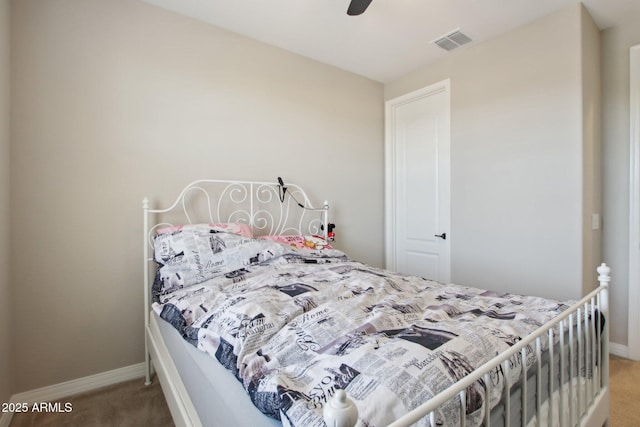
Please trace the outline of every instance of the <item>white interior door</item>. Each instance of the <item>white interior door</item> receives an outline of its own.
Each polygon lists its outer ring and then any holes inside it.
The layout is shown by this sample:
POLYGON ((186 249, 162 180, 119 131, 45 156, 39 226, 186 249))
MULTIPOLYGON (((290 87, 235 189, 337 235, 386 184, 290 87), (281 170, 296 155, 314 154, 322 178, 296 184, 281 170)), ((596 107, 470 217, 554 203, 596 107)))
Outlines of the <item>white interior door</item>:
POLYGON ((451 240, 450 219, 450 100, 449 81, 447 80, 389 101, 386 106, 386 176, 386 266, 390 269, 448 283, 450 279, 450 244, 451 240))

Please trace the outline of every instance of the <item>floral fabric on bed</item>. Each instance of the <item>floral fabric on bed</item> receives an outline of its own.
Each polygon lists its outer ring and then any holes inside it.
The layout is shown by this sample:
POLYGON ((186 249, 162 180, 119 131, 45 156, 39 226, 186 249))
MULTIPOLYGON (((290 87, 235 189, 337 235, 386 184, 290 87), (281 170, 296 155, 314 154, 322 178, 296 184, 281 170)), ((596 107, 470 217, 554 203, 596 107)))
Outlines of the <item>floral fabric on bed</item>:
POLYGON ((316 236, 290 235, 270 235, 268 236, 261 236, 258 238, 277 242, 301 249, 333 249, 331 245, 326 242, 323 238, 316 236))
MULTIPOLYGON (((240 380, 254 404, 265 414, 293 426, 324 426, 321 410, 337 389, 345 389, 359 409, 359 426, 379 426, 387 424, 446 388, 567 308, 564 303, 540 298, 490 292, 473 288, 442 284, 416 277, 393 273, 349 260, 344 253, 334 249, 308 250, 264 239, 251 239, 230 233, 190 234, 176 238, 156 238, 156 257, 160 266, 154 290, 157 299, 152 308, 164 319, 172 324, 188 342, 214 357, 240 380)), ((480 426, 487 401, 482 380, 467 389, 467 425, 480 426)), ((459 425, 459 404, 441 408, 436 418, 445 425, 459 425)), ((502 390, 502 372, 491 376, 491 406, 499 401, 502 390)), ((512 381, 517 379, 520 371, 519 360, 513 360, 512 381)), ((531 351, 528 365, 533 363, 535 355, 531 351)))

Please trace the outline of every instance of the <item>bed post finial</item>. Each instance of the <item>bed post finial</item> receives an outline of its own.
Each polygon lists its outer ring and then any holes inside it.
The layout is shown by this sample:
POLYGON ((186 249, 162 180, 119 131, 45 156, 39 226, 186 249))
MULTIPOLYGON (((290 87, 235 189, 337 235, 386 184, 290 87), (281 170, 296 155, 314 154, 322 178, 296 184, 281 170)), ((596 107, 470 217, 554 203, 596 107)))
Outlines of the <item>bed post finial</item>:
POLYGON ((610 282, 611 280, 610 274, 611 270, 611 268, 604 263, 603 263, 597 268, 598 276, 598 282, 599 280, 601 286, 606 284, 610 282))
POLYGON ((327 427, 354 427, 358 419, 358 412, 354 403, 347 396, 346 392, 342 389, 338 389, 333 396, 327 403, 323 411, 323 417, 327 427))

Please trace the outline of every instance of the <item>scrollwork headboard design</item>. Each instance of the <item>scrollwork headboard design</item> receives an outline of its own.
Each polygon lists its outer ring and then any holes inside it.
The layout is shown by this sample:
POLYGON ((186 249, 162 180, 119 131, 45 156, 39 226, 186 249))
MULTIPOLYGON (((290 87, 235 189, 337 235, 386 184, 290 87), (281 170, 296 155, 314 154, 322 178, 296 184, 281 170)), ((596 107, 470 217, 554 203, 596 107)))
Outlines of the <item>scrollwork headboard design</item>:
POLYGON ((322 207, 317 208, 313 206, 304 190, 295 184, 286 184, 284 188, 279 183, 240 181, 215 180, 204 179, 192 182, 184 188, 170 207, 162 209, 151 209, 148 198, 143 200, 146 239, 150 241, 158 228, 172 225, 202 223, 225 223, 236 222, 248 224, 253 228, 255 235, 275 235, 292 234, 319 235, 326 238, 328 227, 328 203, 325 201, 322 207), (150 223, 151 215, 161 215, 161 222, 150 223))

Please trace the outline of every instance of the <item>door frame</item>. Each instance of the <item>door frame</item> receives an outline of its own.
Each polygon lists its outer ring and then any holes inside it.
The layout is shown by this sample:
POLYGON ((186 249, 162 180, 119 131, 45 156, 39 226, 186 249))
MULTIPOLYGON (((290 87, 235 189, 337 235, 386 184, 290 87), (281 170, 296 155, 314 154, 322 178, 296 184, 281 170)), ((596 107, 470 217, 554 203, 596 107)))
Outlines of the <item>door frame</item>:
POLYGON ((640 45, 630 47, 630 76, 629 80, 630 86, 630 196, 629 205, 630 209, 629 238, 629 286, 628 293, 629 297, 627 342, 629 358, 640 361, 640 311, 637 307, 640 307, 640 158, 640 77, 640 50, 640 45))
MULTIPOLYGON (((385 259, 385 268, 396 272, 396 240, 394 234, 396 227, 396 220, 395 207, 397 202, 396 191, 396 168, 395 131, 395 116, 397 108, 407 103, 442 92, 446 92, 446 109, 449 116, 449 127, 448 132, 450 140, 450 78, 441 81, 389 100, 385 102, 385 230, 384 237, 385 259)), ((450 278, 451 253, 450 234, 447 230, 449 242, 449 270, 448 275, 450 278)))

